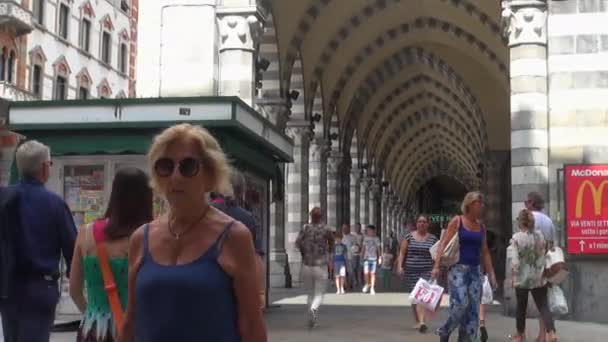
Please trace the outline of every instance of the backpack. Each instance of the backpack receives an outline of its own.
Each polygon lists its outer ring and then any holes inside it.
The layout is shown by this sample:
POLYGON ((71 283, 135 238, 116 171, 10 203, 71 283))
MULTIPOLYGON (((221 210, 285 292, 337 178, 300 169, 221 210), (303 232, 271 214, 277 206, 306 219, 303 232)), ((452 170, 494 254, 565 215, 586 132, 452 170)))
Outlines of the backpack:
POLYGON ((15 244, 16 238, 16 232, 20 223, 18 212, 19 194, 15 188, 11 187, 0 189, 0 303, 5 302, 10 296, 12 290, 16 272, 16 248, 15 244))

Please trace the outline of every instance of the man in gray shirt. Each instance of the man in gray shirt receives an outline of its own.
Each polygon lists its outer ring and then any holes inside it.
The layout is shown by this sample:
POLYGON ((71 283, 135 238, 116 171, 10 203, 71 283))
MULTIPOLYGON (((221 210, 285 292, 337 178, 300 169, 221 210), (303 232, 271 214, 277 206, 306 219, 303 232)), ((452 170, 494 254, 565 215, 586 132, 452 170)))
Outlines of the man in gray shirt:
POLYGON ((352 233, 348 224, 343 224, 341 229, 343 235, 342 242, 347 248, 347 286, 351 289, 361 284, 361 277, 356 275, 361 274, 361 264, 360 253, 362 240, 360 235, 352 233))

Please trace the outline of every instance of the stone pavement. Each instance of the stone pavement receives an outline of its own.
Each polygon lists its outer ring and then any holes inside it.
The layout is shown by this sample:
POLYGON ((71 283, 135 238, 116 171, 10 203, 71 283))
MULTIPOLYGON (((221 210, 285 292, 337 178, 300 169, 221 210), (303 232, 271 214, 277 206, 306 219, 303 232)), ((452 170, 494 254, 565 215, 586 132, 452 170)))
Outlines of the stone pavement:
MULTIPOLYGON (((300 290, 275 289, 271 296, 275 304, 280 306, 271 308, 266 315, 269 332, 269 342, 353 342, 357 341, 368 342, 381 341, 385 342, 410 341, 415 342, 438 341, 437 337, 431 333, 421 335, 410 328, 413 324, 405 293, 379 293, 373 296, 356 293, 341 295, 330 294, 326 296, 324 305, 320 311, 319 325, 312 332, 306 328, 305 297, 300 290)), ((608 335, 608 325, 559 321, 557 327, 562 342, 605 342, 608 335)), ((490 342, 508 341, 507 335, 515 330, 514 318, 504 317, 500 312, 500 306, 494 306, 489 311, 487 324, 490 334, 490 342)), ((435 329, 444 321, 447 310, 443 307, 435 318, 428 322, 431 331, 435 329)), ((57 333, 53 335, 52 342, 73 342, 75 333, 57 333)), ((529 337, 536 336, 538 325, 537 320, 528 320, 529 337)), ((64 320, 74 317, 59 317, 64 320)))

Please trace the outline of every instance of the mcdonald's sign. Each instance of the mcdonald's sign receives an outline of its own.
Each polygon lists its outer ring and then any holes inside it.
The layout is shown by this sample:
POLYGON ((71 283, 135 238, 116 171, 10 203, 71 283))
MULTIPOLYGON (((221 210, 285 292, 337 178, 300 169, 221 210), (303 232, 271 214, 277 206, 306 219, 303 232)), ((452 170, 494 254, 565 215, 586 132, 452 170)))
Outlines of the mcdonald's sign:
POLYGON ((608 195, 608 165, 565 165, 564 170, 565 205, 567 242, 567 251, 571 254, 608 254, 608 195))

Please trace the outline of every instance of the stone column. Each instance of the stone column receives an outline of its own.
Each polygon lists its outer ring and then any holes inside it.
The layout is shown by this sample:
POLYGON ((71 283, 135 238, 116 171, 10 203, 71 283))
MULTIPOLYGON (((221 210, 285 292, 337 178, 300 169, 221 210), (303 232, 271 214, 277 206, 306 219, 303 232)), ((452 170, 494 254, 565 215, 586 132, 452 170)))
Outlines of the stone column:
POLYGON ((360 191, 361 196, 360 197, 361 201, 360 202, 360 223, 364 226, 369 224, 369 207, 370 191, 369 193, 370 182, 369 178, 365 177, 363 174, 360 183, 361 188, 360 191))
MULTIPOLYGON (((539 192, 545 199, 549 198, 548 185, 549 181, 548 168, 548 118, 547 43, 547 1, 533 0, 512 0, 503 2, 503 32, 508 39, 510 50, 511 106, 511 187, 512 231, 516 230, 516 222, 517 212, 523 208, 528 193, 532 191, 539 192)), ((511 286, 510 255, 507 251, 505 288, 504 288, 506 312, 513 313, 516 305, 514 291, 511 286)))
MULTIPOLYGON (((389 210, 390 196, 388 192, 385 192, 382 197, 381 206, 381 228, 383 232, 386 232, 386 228, 388 227, 389 221, 389 210)), ((387 236, 384 233, 383 236, 387 236)))
POLYGON ((332 150, 327 160, 327 223, 331 230, 338 228, 338 204, 340 189, 339 177, 342 160, 342 156, 339 151, 332 150))
POLYGON ((378 228, 380 223, 377 216, 379 212, 379 207, 378 207, 381 197, 381 189, 379 185, 372 179, 372 183, 370 188, 369 209, 369 223, 374 225, 378 228))
MULTIPOLYGON (((270 191, 271 197, 269 227, 270 225, 269 268, 269 287, 283 287, 286 285, 285 278, 285 274, 287 258, 285 248, 285 228, 286 224, 285 215, 285 197, 287 193, 285 186, 286 175, 285 171, 286 165, 280 164, 280 180, 283 184, 283 189, 278 189, 279 183, 279 179, 272 179, 270 191)), ((263 112, 268 114, 268 119, 278 128, 283 132, 286 127, 286 123, 290 115, 290 111, 285 101, 281 99, 259 103, 257 104, 263 107, 263 112)))
MULTIPOLYGON (((285 198, 286 192, 284 188, 282 194, 276 194, 278 184, 277 180, 271 180, 270 192, 272 197, 272 201, 270 205, 270 237, 269 270, 269 287, 285 287, 285 268, 287 259, 286 255, 285 246, 285 198)), ((285 165, 281 164, 281 172, 282 180, 285 180, 285 165)))
POLYGON ((300 253, 295 246, 295 241, 303 225, 309 221, 308 190, 309 147, 311 131, 309 123, 305 121, 301 122, 288 122, 287 133, 294 141, 294 162, 287 165, 287 220, 285 242, 286 251, 289 259, 290 273, 294 283, 299 283, 299 274, 301 259, 300 253))
POLYGON ((264 18, 255 5, 249 5, 249 1, 232 1, 230 6, 220 7, 217 12, 218 24, 220 32, 219 65, 220 69, 219 96, 238 96, 246 103, 252 106, 255 93, 255 67, 259 42, 262 35, 264 18))
POLYGON ((352 168, 350 171, 350 224, 351 226, 359 222, 360 218, 359 213, 360 209, 360 175, 361 171, 357 168, 352 168))
POLYGON ((321 207, 321 163, 322 157, 326 150, 326 145, 322 136, 316 136, 311 140, 310 147, 309 179, 309 208, 317 207, 321 207))
POLYGON ((546 200, 548 196, 548 126, 547 63, 547 1, 533 0, 512 0, 503 2, 503 19, 510 49, 511 103, 511 146, 512 216, 513 230, 516 229, 516 213, 524 207, 523 202, 530 191, 538 191, 546 200))

